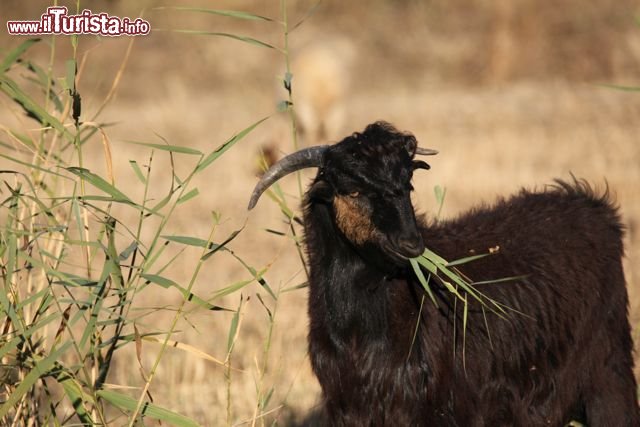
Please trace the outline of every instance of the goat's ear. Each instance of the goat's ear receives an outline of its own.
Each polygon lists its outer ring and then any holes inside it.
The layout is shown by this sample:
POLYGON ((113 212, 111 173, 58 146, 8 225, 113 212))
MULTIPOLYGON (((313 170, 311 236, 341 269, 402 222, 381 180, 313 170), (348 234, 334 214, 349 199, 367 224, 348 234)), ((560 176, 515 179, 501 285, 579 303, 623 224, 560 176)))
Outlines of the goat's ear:
POLYGON ((415 155, 417 146, 417 141, 414 136, 410 135, 406 135, 404 141, 405 145, 405 149, 406 149, 410 157, 412 157, 415 155))
POLYGON ((308 192, 310 198, 316 200, 328 202, 332 201, 334 195, 333 190, 329 184, 323 180, 319 180, 312 184, 308 192))
POLYGON ((413 163, 413 168, 414 170, 419 169, 423 169, 428 170, 430 169, 430 165, 425 162, 421 160, 414 160, 413 163))

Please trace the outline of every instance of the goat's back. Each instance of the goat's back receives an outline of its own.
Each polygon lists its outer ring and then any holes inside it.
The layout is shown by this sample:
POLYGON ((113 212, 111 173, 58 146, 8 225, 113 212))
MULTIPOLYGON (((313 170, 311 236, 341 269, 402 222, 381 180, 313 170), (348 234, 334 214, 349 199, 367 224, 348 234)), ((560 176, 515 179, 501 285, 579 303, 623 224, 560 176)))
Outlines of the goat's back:
POLYGON ((542 192, 524 191, 510 199, 500 201, 494 206, 475 209, 455 220, 436 223, 422 229, 428 247, 450 261, 476 254, 492 253, 458 268, 473 281, 482 282, 510 278, 514 280, 477 285, 477 290, 503 306, 505 313, 490 304, 484 307, 470 297, 468 317, 463 330, 462 304, 441 293, 449 305, 448 309, 428 309, 423 317, 425 328, 447 328, 456 342, 425 332, 422 350, 433 358, 455 358, 453 378, 439 378, 437 372, 432 378, 433 399, 440 401, 448 386, 450 395, 441 403, 460 413, 467 412, 457 402, 475 406, 475 414, 484 414, 478 425, 563 425, 571 420, 588 418, 591 425, 638 425, 630 330, 627 318, 627 296, 621 260, 623 253, 623 231, 618 212, 607 193, 599 196, 583 183, 568 184, 560 181, 557 186, 542 192), (450 321, 456 317, 457 327, 450 321))

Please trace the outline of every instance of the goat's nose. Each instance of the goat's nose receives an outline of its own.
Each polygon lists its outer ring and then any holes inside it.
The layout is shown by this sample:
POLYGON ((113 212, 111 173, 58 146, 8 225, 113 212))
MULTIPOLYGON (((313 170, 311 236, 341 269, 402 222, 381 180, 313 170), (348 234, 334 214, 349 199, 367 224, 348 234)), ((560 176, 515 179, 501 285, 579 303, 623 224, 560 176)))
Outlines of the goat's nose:
POLYGON ((423 253, 425 248, 424 243, 422 239, 418 237, 400 237, 396 242, 396 244, 398 251, 409 258, 413 258, 418 256, 423 253))

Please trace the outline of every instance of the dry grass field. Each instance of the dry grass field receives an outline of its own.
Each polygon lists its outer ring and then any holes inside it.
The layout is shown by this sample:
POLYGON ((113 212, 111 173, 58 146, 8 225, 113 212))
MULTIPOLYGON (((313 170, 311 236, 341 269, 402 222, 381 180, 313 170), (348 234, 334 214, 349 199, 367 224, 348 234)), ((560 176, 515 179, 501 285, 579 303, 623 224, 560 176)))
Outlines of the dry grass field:
MULTIPOLYGON (((301 145, 330 142, 381 118, 415 134, 421 145, 441 151, 431 160, 432 170, 416 176, 414 204, 423 213, 435 215, 434 185, 447 188, 442 216, 451 217, 479 203, 487 203, 525 188, 539 188, 572 174, 616 195, 627 228, 625 266, 630 297, 630 313, 636 344, 640 341, 640 92, 617 90, 603 85, 640 86, 640 7, 635 1, 553 2, 376 0, 356 2, 289 0, 287 14, 292 25, 311 9, 315 12, 290 33, 294 104, 299 111, 301 145)), ((211 302, 235 310, 243 302, 235 344, 229 362, 231 369, 200 355, 194 348, 222 362, 227 356, 229 330, 234 314, 189 307, 171 339, 192 346, 185 350, 170 348, 163 356, 149 390, 155 402, 209 426, 250 424, 290 425, 303 419, 319 401, 319 387, 309 367, 306 345, 306 289, 291 289, 307 280, 288 226, 277 204, 265 197, 250 214, 245 210, 256 179, 261 149, 278 157, 294 149, 287 114, 276 112, 276 104, 287 96, 279 84, 285 69, 285 57, 279 51, 225 37, 184 34, 171 30, 186 29, 245 35, 282 47, 282 27, 273 22, 243 20, 208 14, 162 9, 156 6, 187 6, 241 10, 280 19, 279 1, 271 0, 180 0, 127 2, 102 0, 80 5, 119 16, 138 16, 143 8, 153 33, 134 39, 127 59, 131 38, 80 37, 78 89, 82 96, 84 121, 96 114, 117 78, 115 95, 98 117, 108 137, 112 168, 99 135, 84 147, 84 167, 104 177, 113 174, 114 184, 134 200, 141 200, 144 190, 130 166, 130 159, 147 165, 151 149, 126 141, 162 142, 209 152, 246 127, 264 117, 271 116, 192 181, 200 194, 180 207, 163 234, 186 235, 207 239, 212 228, 212 210, 222 215, 213 239, 218 243, 236 229, 245 228, 228 247, 256 270, 268 269, 263 277, 278 296, 276 300, 257 282, 211 302)), ((218 290, 252 276, 227 252, 220 252, 203 263, 192 292, 205 299, 213 298, 218 290)), ((140 332, 167 330, 182 296, 173 290, 150 286, 135 297, 137 308, 162 307, 135 323, 140 332)), ((118 351, 107 384, 139 388, 146 382, 139 369, 133 344, 118 351)), ((4 94, 0 98, 0 141, 13 146, 6 129, 37 134, 38 125, 4 94)), ((186 286, 196 268, 201 248, 170 246, 164 257, 180 256, 163 275, 186 286)), ((42 1, 3 0, 0 4, 1 19, 36 19, 49 3, 42 1)), ((148 197, 161 199, 171 184, 169 153, 156 150, 153 161, 154 184, 148 197)), ((64 61, 72 53, 68 36, 56 38, 55 75, 64 76, 64 61)), ((144 340, 141 353, 143 368, 148 374, 161 346, 144 340)), ((299 209, 297 180, 291 176, 281 183, 289 205, 299 209)), ((27 54, 44 65, 49 62, 49 36, 27 54)), ((133 227, 139 214, 126 206, 114 206, 113 215, 133 227)), ((175 153, 174 166, 178 176, 195 165, 193 156, 175 153)), ((1 32, 0 46, 7 51, 25 40, 1 32)), ((0 151, 29 162, 31 153, 0 147, 0 151)), ((16 169, 19 165, 0 157, 0 169, 16 169)), ((115 243, 123 249, 131 242, 120 232, 115 243)), ((8 197, 3 181, 13 179, 0 175, 0 198, 8 197)), ((152 226, 142 229, 142 239, 152 236, 152 226)), ((141 389, 121 389, 138 398, 141 389)), ((303 186, 313 172, 303 174, 303 186)))

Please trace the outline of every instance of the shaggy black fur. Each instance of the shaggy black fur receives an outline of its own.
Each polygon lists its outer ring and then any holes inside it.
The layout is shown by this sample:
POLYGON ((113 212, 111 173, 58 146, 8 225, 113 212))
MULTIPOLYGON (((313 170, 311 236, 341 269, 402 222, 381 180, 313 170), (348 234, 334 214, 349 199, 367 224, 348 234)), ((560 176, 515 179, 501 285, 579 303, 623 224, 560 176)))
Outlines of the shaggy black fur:
POLYGON ((305 207, 305 233, 310 265, 309 342, 312 365, 323 389, 325 420, 327 426, 511 426, 563 426, 575 419, 592 427, 640 426, 627 309, 627 295, 621 262, 623 229, 617 210, 607 195, 596 195, 585 182, 559 182, 541 192, 523 191, 490 207, 480 207, 452 221, 416 222, 410 197, 412 170, 425 167, 413 160, 416 139, 381 121, 331 147, 307 195, 305 207), (464 344, 461 319, 462 307, 445 288, 432 281, 438 300, 438 309, 427 298, 421 308, 424 292, 405 259, 421 251, 425 245, 449 261, 493 250, 497 253, 461 266, 462 272, 476 282, 519 276, 521 280, 477 286, 481 292, 514 310, 503 318, 483 310, 471 299, 464 344), (375 229, 366 243, 353 243, 336 221, 337 200, 340 196, 356 207, 356 215, 367 215, 375 229))

